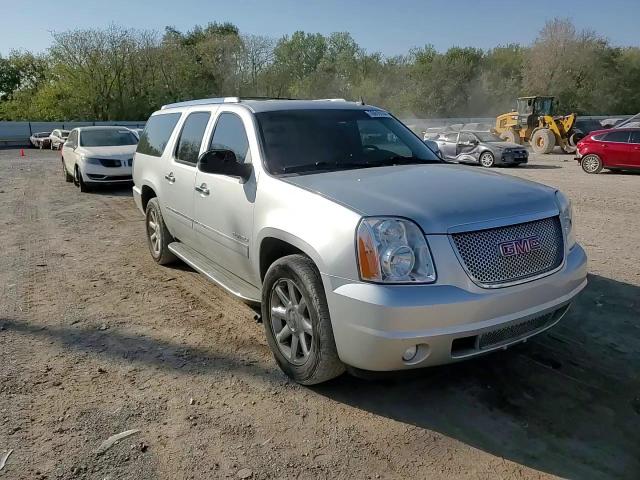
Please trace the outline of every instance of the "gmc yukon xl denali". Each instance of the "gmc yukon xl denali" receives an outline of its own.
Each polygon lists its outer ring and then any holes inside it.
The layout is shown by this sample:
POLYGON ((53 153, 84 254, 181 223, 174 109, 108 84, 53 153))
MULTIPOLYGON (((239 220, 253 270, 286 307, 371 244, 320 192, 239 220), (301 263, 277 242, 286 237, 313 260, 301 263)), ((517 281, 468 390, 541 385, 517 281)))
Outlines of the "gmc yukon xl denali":
POLYGON ((151 255, 161 265, 179 258, 240 299, 260 307, 268 343, 281 369, 298 383, 314 384, 336 377, 348 367, 372 371, 387 371, 418 368, 470 358, 523 341, 553 326, 564 316, 572 300, 586 285, 586 255, 574 238, 571 204, 565 195, 552 188, 498 173, 443 162, 416 136, 390 113, 372 106, 337 100, 244 100, 234 97, 199 100, 168 105, 151 115, 134 156, 134 200, 146 217, 146 232, 151 255))

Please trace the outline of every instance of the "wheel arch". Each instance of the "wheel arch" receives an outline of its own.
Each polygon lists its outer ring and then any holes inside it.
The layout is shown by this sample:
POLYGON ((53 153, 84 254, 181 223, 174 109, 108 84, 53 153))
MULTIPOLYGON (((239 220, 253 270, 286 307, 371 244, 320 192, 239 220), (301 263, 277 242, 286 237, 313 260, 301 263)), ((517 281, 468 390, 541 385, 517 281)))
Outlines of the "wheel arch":
POLYGON ((157 194, 154 188, 150 185, 144 184, 141 188, 141 201, 142 207, 146 212, 147 203, 153 198, 157 197, 157 194))
POLYGON ((263 231, 256 242, 257 248, 257 253, 255 263, 260 276, 260 281, 263 280, 269 267, 278 259, 291 254, 301 254, 310 258, 313 262, 320 272, 324 271, 324 265, 319 254, 313 247, 303 240, 285 231, 269 228, 263 231))

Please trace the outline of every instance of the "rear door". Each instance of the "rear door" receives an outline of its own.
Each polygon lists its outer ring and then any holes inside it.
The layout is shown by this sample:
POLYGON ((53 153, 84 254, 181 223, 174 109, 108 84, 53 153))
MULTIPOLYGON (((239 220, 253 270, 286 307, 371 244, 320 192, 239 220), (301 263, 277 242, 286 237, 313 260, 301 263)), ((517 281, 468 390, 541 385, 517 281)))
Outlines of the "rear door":
POLYGON ((440 137, 437 141, 439 147, 442 154, 443 158, 448 159, 455 159, 456 155, 458 136, 458 132, 452 132, 444 135, 440 137))
POLYGON ((630 141, 630 147, 629 166, 635 168, 640 168, 640 130, 631 132, 630 141))
POLYGON ((605 135, 603 139, 602 151, 604 156, 603 160, 606 167, 622 167, 628 165, 630 154, 630 147, 629 140, 630 132, 627 130, 613 130, 605 135))
POLYGON ((197 160, 201 151, 206 129, 212 114, 208 111, 193 111, 186 114, 182 124, 174 147, 169 160, 163 172, 162 185, 163 215, 171 233, 182 242, 193 247, 195 243, 195 235, 193 231, 194 206, 193 202, 197 160))

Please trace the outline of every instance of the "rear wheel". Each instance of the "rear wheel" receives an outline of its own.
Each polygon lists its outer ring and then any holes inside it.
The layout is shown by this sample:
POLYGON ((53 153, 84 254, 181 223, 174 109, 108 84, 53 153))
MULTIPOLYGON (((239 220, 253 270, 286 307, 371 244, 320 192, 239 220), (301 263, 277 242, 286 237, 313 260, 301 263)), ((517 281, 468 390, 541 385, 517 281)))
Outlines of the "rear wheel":
POLYGON ((165 225, 162 215, 158 199, 156 197, 149 200, 146 207, 146 231, 148 243, 151 255, 156 262, 161 265, 166 265, 176 260, 175 256, 168 248, 169 244, 175 240, 165 225))
POLYGON ((603 168, 603 164, 601 158, 594 154, 590 154, 583 157, 581 162, 581 166, 584 172, 591 174, 597 174, 601 172, 603 168))
POLYGON ((480 163, 483 167, 489 168, 494 166, 495 162, 495 158, 493 154, 489 151, 486 151, 481 154, 479 159, 480 163))
POLYGON ((531 147, 535 153, 547 154, 551 152, 555 146, 555 135, 550 129, 546 128, 541 128, 534 131, 531 140, 531 147))
POLYGON ((302 255, 290 255, 277 260, 268 270, 263 283, 262 304, 262 313, 267 340, 277 362, 282 371, 296 382, 307 385, 317 384, 339 376, 344 372, 345 367, 338 356, 323 285, 318 270, 310 259, 302 255))

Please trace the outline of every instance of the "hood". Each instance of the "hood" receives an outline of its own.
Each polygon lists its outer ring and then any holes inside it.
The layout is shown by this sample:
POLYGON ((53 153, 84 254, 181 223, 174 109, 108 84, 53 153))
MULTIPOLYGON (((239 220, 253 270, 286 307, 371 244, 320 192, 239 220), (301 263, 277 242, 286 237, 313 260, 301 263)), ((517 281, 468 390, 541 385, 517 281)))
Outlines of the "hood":
POLYGON ((123 145, 121 146, 112 146, 90 147, 78 147, 77 152, 86 156, 91 157, 103 158, 124 159, 132 158, 135 151, 136 151, 137 145, 123 145))
POLYGON ((333 200, 365 216, 399 216, 408 218, 418 223, 426 234, 446 234, 453 228, 460 231, 481 228, 470 224, 485 222, 500 224, 518 223, 513 217, 524 217, 529 216, 540 218, 543 213, 550 216, 558 212, 555 196, 555 189, 508 175, 458 165, 435 164, 431 165, 410 165, 360 169, 287 177, 282 180, 333 200))

